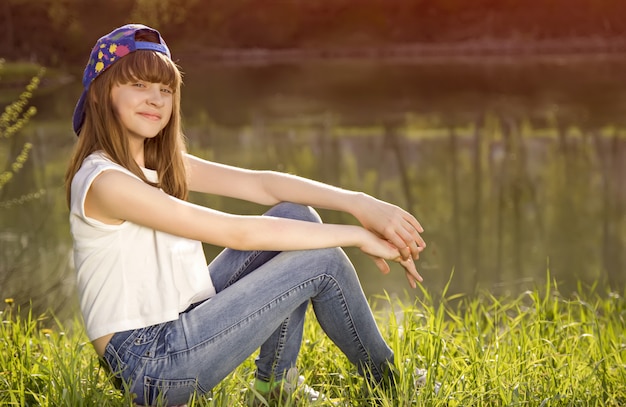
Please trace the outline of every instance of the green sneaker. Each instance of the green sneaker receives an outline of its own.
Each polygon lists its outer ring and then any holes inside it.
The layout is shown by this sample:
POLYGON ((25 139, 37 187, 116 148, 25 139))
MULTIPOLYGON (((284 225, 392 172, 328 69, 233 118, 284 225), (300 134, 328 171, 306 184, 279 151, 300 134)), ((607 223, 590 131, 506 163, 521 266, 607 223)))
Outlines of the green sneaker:
POLYGON ((275 385, 273 389, 266 393, 261 392, 255 389, 250 389, 250 399, 248 403, 249 407, 269 407, 267 406, 297 405, 303 401, 313 405, 319 402, 327 400, 325 396, 311 387, 304 383, 305 377, 300 375, 296 367, 291 367, 287 372, 283 380, 279 383, 275 385))

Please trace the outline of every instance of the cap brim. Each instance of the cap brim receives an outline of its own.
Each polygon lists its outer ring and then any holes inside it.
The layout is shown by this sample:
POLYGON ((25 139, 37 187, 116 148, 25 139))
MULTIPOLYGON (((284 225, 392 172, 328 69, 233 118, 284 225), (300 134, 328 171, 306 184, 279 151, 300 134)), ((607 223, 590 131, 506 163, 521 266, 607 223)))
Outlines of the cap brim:
POLYGON ((85 113, 85 105, 86 93, 87 92, 83 91, 75 107, 73 117, 73 129, 77 136, 78 136, 82 127, 84 121, 85 113))

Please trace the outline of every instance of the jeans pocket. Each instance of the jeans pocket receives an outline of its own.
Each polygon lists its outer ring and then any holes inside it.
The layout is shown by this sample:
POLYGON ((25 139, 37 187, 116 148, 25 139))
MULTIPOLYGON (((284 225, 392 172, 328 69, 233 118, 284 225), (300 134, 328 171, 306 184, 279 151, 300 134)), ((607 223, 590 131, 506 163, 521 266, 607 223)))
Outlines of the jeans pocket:
POLYGON ((132 345, 137 346, 141 346, 152 343, 158 336, 163 328, 163 324, 157 324, 142 328, 136 329, 129 338, 132 340, 132 345))
POLYGON ((141 371, 145 363, 145 358, 151 357, 155 342, 158 338, 158 335, 162 328, 159 324, 147 327, 116 333, 113 336, 105 349, 104 359, 107 363, 110 372, 114 377, 114 385, 121 390, 123 383, 133 383, 136 374, 141 371))
POLYGON ((197 379, 162 379, 144 376, 144 403, 148 405, 161 405, 182 404, 186 403, 194 392, 201 394, 206 393, 199 385, 197 379))
POLYGON ((122 382, 124 375, 127 371, 128 366, 127 361, 123 354, 123 349, 121 354, 112 342, 106 345, 104 356, 100 359, 101 366, 103 366, 111 376, 111 380, 116 388, 121 389, 122 387, 122 382))

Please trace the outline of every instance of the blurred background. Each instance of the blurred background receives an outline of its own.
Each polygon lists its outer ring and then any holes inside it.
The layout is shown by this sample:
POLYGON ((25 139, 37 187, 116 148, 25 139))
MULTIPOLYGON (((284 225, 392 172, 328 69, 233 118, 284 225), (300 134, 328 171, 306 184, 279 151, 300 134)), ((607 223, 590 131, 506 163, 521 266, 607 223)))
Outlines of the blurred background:
MULTIPOLYGON (((344 187, 366 192, 409 209, 422 222, 428 247, 417 264, 427 289, 436 297, 449 282, 448 294, 488 291, 496 295, 518 295, 554 279, 565 296, 578 289, 624 292, 626 281, 626 115, 626 1, 614 0, 274 0, 3 0, 0 6, 0 108, 7 109, 0 120, 0 298, 11 298, 40 312, 50 309, 62 319, 76 316, 76 294, 63 177, 74 140, 70 118, 81 89, 81 75, 91 48, 98 38, 125 23, 140 22, 159 29, 184 73, 183 115, 190 151, 210 160, 252 168, 285 171, 344 187), (23 94, 34 76, 39 82, 35 91, 23 94), (18 130, 23 113, 28 118, 18 130)), ((410 290, 399 267, 382 277, 367 257, 348 248, 370 299, 386 292, 409 303, 422 293, 410 290)), ((217 197, 193 195, 193 200, 225 212, 258 214, 266 208, 217 197)), ((326 222, 354 222, 350 215, 321 211, 326 222)), ((204 246, 209 262, 221 248, 204 246)))

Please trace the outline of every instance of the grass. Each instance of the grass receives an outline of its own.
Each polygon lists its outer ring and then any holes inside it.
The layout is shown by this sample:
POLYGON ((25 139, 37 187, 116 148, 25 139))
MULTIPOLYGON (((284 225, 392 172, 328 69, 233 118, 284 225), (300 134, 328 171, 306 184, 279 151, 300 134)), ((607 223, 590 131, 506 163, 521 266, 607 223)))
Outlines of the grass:
MULTIPOLYGON (((309 384, 324 392, 341 406, 613 406, 626 405, 626 303, 623 293, 597 293, 595 288, 580 288, 570 296, 561 295, 555 283, 549 282, 544 286, 512 298, 497 298, 486 292, 472 297, 452 296, 437 299, 424 290, 417 301, 409 306, 393 303, 387 298, 382 298, 395 312, 378 314, 383 333, 396 352, 398 385, 394 395, 378 389, 369 390, 346 359, 326 337, 312 317, 308 319, 299 365, 309 384), (418 393, 414 391, 412 373, 418 367, 429 368, 426 387, 418 393), (432 391, 434 380, 443 383, 438 395, 432 391)), ((76 330, 65 330, 61 323, 51 318, 33 316, 28 310, 21 310, 8 301, 3 312, 0 333, 0 405, 31 406, 132 406, 132 401, 111 385, 83 331, 79 322, 75 321, 76 330)), ((249 359, 216 388, 210 396, 193 398, 188 406, 245 406, 247 390, 254 372, 253 358, 249 359)))

